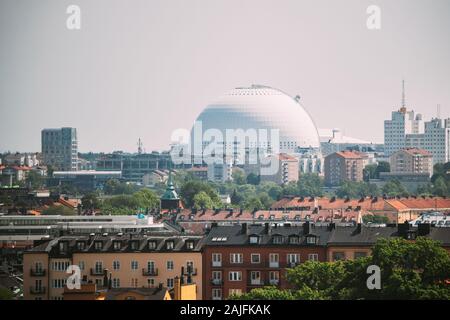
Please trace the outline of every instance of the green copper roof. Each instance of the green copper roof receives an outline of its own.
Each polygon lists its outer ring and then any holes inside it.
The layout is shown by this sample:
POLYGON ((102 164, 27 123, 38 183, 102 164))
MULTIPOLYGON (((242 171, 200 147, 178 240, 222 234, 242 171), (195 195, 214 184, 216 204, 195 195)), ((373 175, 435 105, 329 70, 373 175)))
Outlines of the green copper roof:
POLYGON ((174 184, 173 184, 171 172, 169 172, 169 177, 168 179, 166 191, 164 193, 161 198, 163 200, 178 200, 179 198, 177 193, 175 190, 174 184))

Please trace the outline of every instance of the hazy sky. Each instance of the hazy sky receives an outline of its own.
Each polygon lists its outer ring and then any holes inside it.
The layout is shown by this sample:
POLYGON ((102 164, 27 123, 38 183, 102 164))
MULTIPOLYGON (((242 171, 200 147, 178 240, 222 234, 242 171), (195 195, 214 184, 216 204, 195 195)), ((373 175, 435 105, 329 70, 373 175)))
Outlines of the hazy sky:
POLYGON ((40 151, 40 130, 45 127, 73 126, 78 129, 80 151, 135 151, 138 138, 142 138, 146 151, 167 149, 172 131, 177 128, 190 128, 196 117, 211 100, 234 87, 261 84, 272 86, 294 95, 300 94, 304 105, 320 128, 340 127, 348 135, 372 141, 383 141, 383 122, 401 102, 401 79, 405 77, 407 105, 420 112, 428 119, 436 114, 436 104, 441 103, 441 116, 450 116, 450 0, 388 0, 384 1, 346 0, 313 1, 287 0, 157 0, 139 1, 61 0, 43 1, 0 0, 0 151, 40 151), (66 7, 76 3, 81 9, 81 30, 68 30, 66 26, 66 7), (381 30, 368 30, 366 26, 367 8, 371 3, 381 7, 381 30))

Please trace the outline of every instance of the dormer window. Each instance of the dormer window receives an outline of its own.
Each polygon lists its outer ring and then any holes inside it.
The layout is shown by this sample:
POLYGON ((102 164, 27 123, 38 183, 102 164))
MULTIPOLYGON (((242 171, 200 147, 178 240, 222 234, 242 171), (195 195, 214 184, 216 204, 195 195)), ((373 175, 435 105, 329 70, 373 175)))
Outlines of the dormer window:
POLYGON ((259 242, 259 236, 255 235, 251 235, 249 238, 250 245, 251 244, 258 244, 259 242))
POLYGON ((131 250, 138 250, 138 241, 132 241, 131 240, 130 245, 131 250))
POLYGON ((307 243, 308 244, 316 244, 316 240, 317 240, 315 236, 308 236, 306 237, 307 243))
POLYGON ((121 248, 121 242, 119 241, 114 241, 113 244, 113 249, 116 250, 120 250, 121 248))
POLYGON ((173 250, 174 248, 174 241, 167 241, 166 244, 166 249, 169 250, 173 250))
POLYGON ((66 253, 67 251, 67 243, 68 242, 63 241, 59 242, 59 249, 60 253, 66 253))
POLYGON ((270 215, 269 218, 269 220, 275 220, 275 215, 270 215))
POLYGON ((299 244, 299 237, 295 235, 291 236, 289 238, 289 244, 299 244))
POLYGON ((407 235, 406 234, 408 240, 415 240, 416 238, 416 234, 413 230, 412 232, 408 232, 407 235))
POLYGON ((152 240, 148 241, 148 249, 151 250, 155 250, 157 245, 156 241, 152 240))
POLYGON ((103 247, 103 242, 101 241, 95 241, 94 246, 95 250, 101 250, 103 247))
POLYGON ((86 245, 84 241, 78 241, 77 244, 77 249, 80 250, 85 250, 85 247, 86 245))
POLYGON ((283 242, 283 236, 279 235, 274 235, 273 238, 273 243, 276 244, 282 244, 283 242))
POLYGON ((190 240, 188 241, 186 241, 186 248, 189 250, 193 250, 194 248, 194 241, 190 240))

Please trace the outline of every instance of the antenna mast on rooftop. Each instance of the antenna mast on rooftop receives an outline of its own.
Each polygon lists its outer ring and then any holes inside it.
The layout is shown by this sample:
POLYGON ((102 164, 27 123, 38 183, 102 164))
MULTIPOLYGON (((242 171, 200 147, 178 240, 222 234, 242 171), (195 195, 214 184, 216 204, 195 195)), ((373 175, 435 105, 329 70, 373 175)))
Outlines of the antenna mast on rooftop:
POLYGON ((141 138, 138 139, 138 145, 137 143, 138 147, 138 154, 142 154, 143 150, 143 144, 141 140, 141 138))
POLYGON ((437 106, 437 118, 440 119, 440 116, 441 106, 439 103, 437 106))
POLYGON ((405 82, 406 81, 402 80, 402 107, 405 107, 406 106, 405 91, 405 82))

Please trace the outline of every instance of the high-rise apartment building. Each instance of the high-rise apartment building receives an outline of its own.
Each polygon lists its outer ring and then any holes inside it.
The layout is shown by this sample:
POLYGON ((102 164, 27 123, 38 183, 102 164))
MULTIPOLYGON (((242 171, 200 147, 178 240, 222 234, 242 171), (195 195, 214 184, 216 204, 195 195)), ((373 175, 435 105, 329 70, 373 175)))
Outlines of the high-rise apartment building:
POLYGON ((431 153, 433 157, 433 164, 450 162, 450 118, 445 119, 433 118, 431 121, 425 122, 425 126, 424 133, 416 134, 407 134, 405 138, 405 146, 409 148, 419 148, 424 149, 431 153))
POLYGON ((78 162, 78 144, 76 128, 68 128, 48 129, 43 129, 41 133, 41 141, 43 161, 45 165, 51 165, 55 170, 70 171, 77 170, 78 162))
POLYGON ((385 155, 388 156, 397 151, 406 147, 406 134, 419 134, 423 132, 423 128, 422 115, 420 114, 415 115, 413 110, 408 111, 404 106, 397 111, 392 112, 391 120, 385 120, 384 125, 384 135, 385 151, 385 155))

